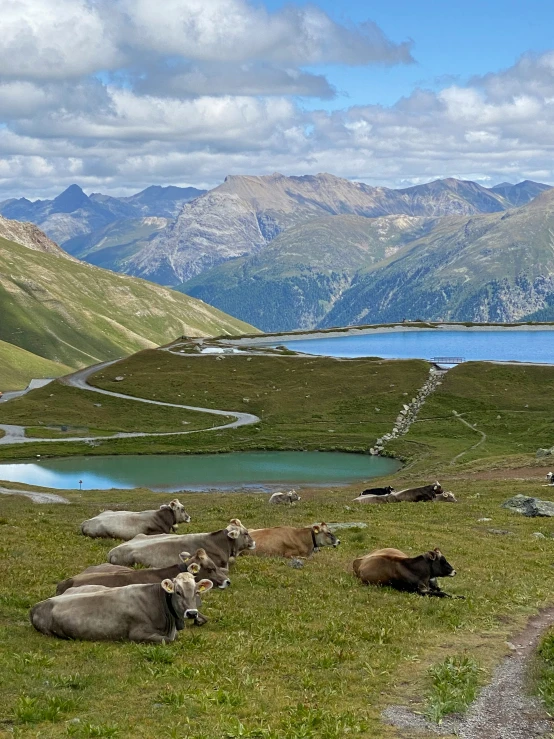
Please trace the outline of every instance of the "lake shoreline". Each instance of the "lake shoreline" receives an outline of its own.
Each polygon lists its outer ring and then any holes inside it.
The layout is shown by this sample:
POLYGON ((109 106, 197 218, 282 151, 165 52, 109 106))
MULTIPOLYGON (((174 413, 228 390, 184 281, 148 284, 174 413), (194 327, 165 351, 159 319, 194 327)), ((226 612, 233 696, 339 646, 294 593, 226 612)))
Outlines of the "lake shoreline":
POLYGON ((495 331, 527 331, 554 330, 554 324, 547 323, 541 324, 484 324, 468 326, 461 324, 438 323, 434 324, 423 324, 399 323, 392 325, 355 326, 344 328, 315 330, 311 332, 299 333, 293 331, 289 333, 267 334, 255 337, 220 338, 221 342, 238 346, 275 346, 283 342, 316 340, 367 335, 406 332, 445 331, 443 330, 466 332, 495 331))

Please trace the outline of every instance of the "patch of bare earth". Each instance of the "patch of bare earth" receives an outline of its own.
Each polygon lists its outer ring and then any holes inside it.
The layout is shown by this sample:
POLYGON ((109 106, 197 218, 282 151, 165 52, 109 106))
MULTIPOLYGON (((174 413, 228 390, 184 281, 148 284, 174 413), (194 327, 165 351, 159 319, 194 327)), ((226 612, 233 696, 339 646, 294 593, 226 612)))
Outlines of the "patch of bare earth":
POLYGON ((383 713, 384 720, 398 728, 402 737, 410 738, 420 734, 446 736, 454 735, 463 739, 532 739, 536 737, 552 736, 554 722, 547 715, 539 700, 528 695, 528 676, 530 661, 541 637, 547 628, 554 624, 554 607, 549 607, 530 619, 525 629, 511 643, 512 652, 495 670, 491 683, 484 688, 463 719, 445 719, 441 725, 431 724, 405 707, 395 706, 387 708, 383 713))

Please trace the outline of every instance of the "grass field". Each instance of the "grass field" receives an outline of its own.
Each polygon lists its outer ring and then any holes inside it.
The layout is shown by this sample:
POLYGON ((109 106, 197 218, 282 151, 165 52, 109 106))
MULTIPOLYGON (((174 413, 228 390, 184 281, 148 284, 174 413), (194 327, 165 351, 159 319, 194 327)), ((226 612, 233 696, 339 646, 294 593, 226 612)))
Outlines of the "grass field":
MULTIPOLYGON (((303 492, 303 501, 292 509, 269 506, 265 494, 187 494, 180 496, 193 519, 180 529, 190 531, 215 530, 236 515, 251 527, 285 524, 304 525, 316 521, 364 521, 369 527, 340 531, 341 547, 321 552, 297 571, 280 559, 240 558, 232 571, 232 589, 208 593, 202 607, 210 622, 200 629, 186 627, 174 644, 158 647, 119 643, 65 643, 36 633, 28 621, 28 609, 36 602, 55 593, 55 582, 105 558, 113 543, 88 541, 78 533, 79 523, 109 504, 139 509, 158 505, 163 497, 142 490, 68 493, 72 505, 36 505, 21 497, 1 498, 0 660, 3 666, 0 676, 0 723, 9 735, 24 737, 103 736, 214 739, 245 737, 342 739, 345 735, 379 739, 396 736, 394 730, 381 724, 380 714, 385 705, 415 701, 412 707, 431 716, 440 715, 444 684, 453 672, 444 670, 445 659, 471 667, 455 673, 458 681, 469 671, 467 689, 473 690, 487 680, 492 666, 507 649, 505 642, 540 605, 553 601, 551 523, 527 519, 500 508, 500 503, 515 492, 546 495, 539 482, 445 480, 440 480, 456 493, 461 503, 358 507, 350 502, 358 488, 303 492), (395 546, 415 555, 438 545, 459 572, 457 579, 444 581, 445 590, 466 596, 466 600, 438 600, 361 586, 348 571, 353 557, 379 546, 395 546), (504 535, 489 533, 489 528, 510 531, 504 535), (546 540, 533 537, 535 530, 546 534, 546 540)), ((419 481, 402 472, 394 484, 419 481)))
POLYGON ((7 342, 0 341, 0 391, 25 389, 31 379, 37 378, 56 377, 69 373, 71 368, 27 351, 7 342))
MULTIPOLYGON (((322 358, 314 359, 295 356, 227 356, 222 361, 213 356, 175 356, 167 352, 151 350, 139 353, 93 376, 89 381, 102 388, 140 397, 204 407, 253 413, 262 418, 259 425, 190 436, 100 442, 92 453, 130 453, 222 451, 241 449, 338 449, 365 452, 378 436, 390 429, 402 404, 411 398, 427 377, 428 365, 421 361, 388 361, 365 359, 344 361, 322 358), (115 381, 116 376, 125 376, 125 381, 115 381)), ((114 399, 113 412, 109 397, 68 388, 57 383, 48 386, 48 392, 30 394, 0 408, 0 422, 36 426, 39 419, 46 425, 62 424, 131 431, 173 430, 169 422, 174 418, 178 427, 185 412, 114 399), (158 425, 145 423, 150 414, 158 420, 158 425), (94 408, 99 401, 103 409, 94 408)), ((1 447, 0 458, 15 458, 35 454, 70 454, 83 453, 80 444, 49 444, 48 449, 33 444, 31 448, 1 447)), ((214 423, 213 417, 200 417, 207 427, 214 423)))
MULTIPOLYGON (((186 628, 174 644, 158 647, 125 644, 65 643, 39 635, 28 623, 28 608, 54 593, 57 581, 105 558, 114 542, 93 542, 78 535, 80 521, 111 505, 136 509, 157 506, 165 497, 145 490, 67 493, 72 505, 36 505, 24 498, 0 496, 0 665, 0 735, 26 737, 173 737, 181 739, 232 739, 240 737, 279 739, 341 739, 345 736, 388 739, 398 735, 379 719, 385 705, 408 703, 434 720, 467 704, 507 649, 505 643, 539 607, 554 603, 553 528, 548 519, 527 519, 500 508, 501 502, 517 492, 554 500, 554 489, 541 487, 542 479, 472 479, 474 470, 536 465, 535 449, 554 444, 554 420, 549 409, 554 390, 554 368, 466 363, 448 372, 407 435, 387 445, 387 450, 409 460, 409 466, 382 483, 401 487, 438 479, 459 498, 460 504, 360 506, 351 502, 360 487, 302 491, 303 501, 292 509, 268 506, 266 496, 250 494, 184 494, 180 496, 194 520, 180 530, 210 531, 238 515, 250 528, 282 524, 306 525, 320 520, 363 522, 369 527, 340 531, 340 549, 322 551, 298 571, 282 560, 241 558, 232 572, 232 589, 208 593, 203 610, 210 620, 203 629, 186 628), (416 555, 438 545, 460 574, 443 587, 467 600, 436 600, 361 586, 348 571, 354 557, 380 546, 394 546, 416 555)), ((97 386, 157 400, 255 413, 263 419, 256 426, 170 438, 103 441, 86 453, 226 451, 236 449, 320 449, 367 450, 378 436, 391 429, 400 408, 411 399, 427 377, 428 365, 422 361, 342 360, 293 356, 178 356, 149 349, 93 376, 97 386)), ((188 430, 215 422, 200 414, 120 400, 54 384, 0 407, 0 423, 18 423, 48 435, 62 433, 44 426, 66 426, 98 432, 188 430)), ((82 443, 53 443, 0 447, 0 458, 83 453, 82 443)), ((553 705, 552 648, 546 640, 537 669, 539 689, 549 708, 553 705)))
POLYGON ((88 435, 135 431, 157 432, 190 430, 209 427, 233 420, 231 417, 217 417, 197 412, 145 404, 80 390, 55 382, 0 406, 0 423, 29 426, 28 434, 53 438, 58 434, 62 437, 68 434, 39 426, 67 426, 69 430, 69 435, 88 435), (71 430, 77 428, 77 434, 71 430))

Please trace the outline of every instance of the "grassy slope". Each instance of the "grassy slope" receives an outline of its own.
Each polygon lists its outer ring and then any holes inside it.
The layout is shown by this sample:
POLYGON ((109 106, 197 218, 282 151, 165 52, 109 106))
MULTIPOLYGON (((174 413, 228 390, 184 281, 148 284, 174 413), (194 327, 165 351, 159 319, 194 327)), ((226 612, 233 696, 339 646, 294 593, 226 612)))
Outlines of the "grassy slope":
POLYGON ((155 344, 161 344, 180 334, 209 335, 224 333, 238 334, 250 329, 247 325, 193 299, 145 281, 116 274, 82 263, 36 251, 0 238, 0 338, 46 358, 74 367, 87 365, 99 360, 116 358, 155 344))
POLYGON ((38 356, 6 342, 0 340, 0 391, 24 389, 32 378, 56 377, 71 372, 70 368, 38 356))
MULTIPOLYGON (((186 495, 184 503, 194 519, 187 531, 214 530, 236 515, 251 527, 282 524, 302 525, 317 520, 366 521, 370 528, 341 532, 342 545, 335 551, 324 550, 297 571, 281 560, 241 559, 232 571, 233 585, 229 591, 208 593, 203 609, 210 621, 203 629, 185 628, 175 643, 162 649, 125 644, 64 643, 35 633, 27 620, 32 604, 53 594, 57 580, 104 560, 112 542, 93 542, 78 535, 78 524, 111 503, 139 509, 157 506, 164 496, 138 491, 88 493, 69 493, 73 506, 36 505, 22 498, 2 498, 0 610, 1 718, 14 722, 19 737, 67 737, 69 719, 80 718, 82 726, 73 727, 77 736, 110 736, 109 729, 119 729, 119 736, 148 737, 168 736, 213 739, 241 736, 275 739, 343 739, 344 735, 376 739, 396 736, 380 722, 380 711, 387 704, 421 698, 430 689, 426 669, 450 655, 473 654, 487 677, 493 662, 506 651, 505 641, 541 603, 551 602, 554 583, 550 540, 536 540, 533 531, 549 532, 549 525, 501 510, 499 503, 514 492, 545 495, 545 489, 532 482, 472 482, 443 480, 462 499, 459 505, 429 504, 346 508, 357 489, 305 492, 302 503, 291 509, 267 506, 267 497, 247 494, 186 495), (417 553, 439 545, 459 572, 457 579, 443 583, 448 591, 467 595, 467 601, 434 600, 361 586, 348 571, 354 556, 385 544, 417 553), (41 720, 40 710, 49 703, 63 707, 59 721, 41 720), (512 535, 498 536, 487 532, 487 526, 510 530, 512 535), (491 524, 477 523, 481 517, 492 517, 491 524)), ((420 480, 404 473, 398 484, 420 480)))
MULTIPOLYGON (((322 358, 226 356, 222 361, 212 356, 175 356, 166 352, 148 350, 122 361, 91 378, 92 383, 104 388, 137 396, 198 406, 249 412, 263 418, 260 425, 200 435, 153 440, 121 440, 97 445, 93 453, 160 452, 213 451, 239 449, 332 449, 367 450, 377 437, 390 428, 402 403, 422 385, 427 375, 427 365, 420 361, 388 361, 365 359, 342 361, 322 358), (127 378, 115 383, 114 378, 121 374, 127 378)), ((76 424, 89 417, 83 408, 74 413, 73 400, 61 386, 51 386, 51 390, 40 399, 49 401, 55 412, 34 405, 37 396, 34 392, 15 403, 0 407, 0 421, 36 425, 38 418, 46 422, 55 415, 58 423, 69 422, 76 424), (48 399, 50 392, 56 392, 55 398, 48 399)), ((34 449, 0 448, 0 457, 5 458, 37 453, 34 449)), ((137 404, 129 419, 135 430, 141 430, 143 409, 147 406, 137 404)), ((79 445, 52 446, 48 448, 51 454, 79 453, 79 445)), ((99 396, 81 393, 87 407, 98 400, 99 396)))
POLYGON ((477 463, 482 459, 490 466, 503 466, 510 464, 509 457, 533 457, 538 447, 551 447, 554 440, 554 421, 550 407, 554 391, 554 368, 535 366, 505 366, 476 362, 467 362, 449 371, 437 392, 428 399, 417 421, 403 438, 389 444, 387 449, 419 460, 417 469, 435 470, 461 452, 468 451, 458 460, 458 464, 477 463), (488 437, 486 441, 471 449, 482 437, 453 416, 453 409, 488 437))

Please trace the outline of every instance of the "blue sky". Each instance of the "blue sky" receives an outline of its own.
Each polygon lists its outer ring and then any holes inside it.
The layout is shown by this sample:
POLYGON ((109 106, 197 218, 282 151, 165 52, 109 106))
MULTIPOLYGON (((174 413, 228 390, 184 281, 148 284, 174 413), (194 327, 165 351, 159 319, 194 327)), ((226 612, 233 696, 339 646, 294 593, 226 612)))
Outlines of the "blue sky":
POLYGON ((536 1, 440 3, 436 0, 375 2, 320 0, 314 3, 240 0, 132 0, 3 0, 0 26, 0 199, 12 196, 48 197, 75 181, 89 191, 127 194, 154 183, 214 187, 228 174, 308 174, 324 171, 369 183, 398 187, 450 176, 477 180, 486 185, 529 178, 554 183, 551 135, 554 125, 554 4, 536 1))
MULTIPOLYGON (((340 66, 319 67, 318 71, 325 73, 337 90, 347 92, 347 97, 323 105, 334 109, 350 104, 376 104, 391 105, 400 97, 409 95, 415 87, 420 86, 437 90, 456 80, 463 83, 473 76, 498 71, 511 66, 522 53, 532 52, 541 53, 554 47, 554 3, 537 0, 496 0, 457 2, 440 2, 436 0, 396 0, 370 3, 357 0, 344 0, 340 3, 322 0, 316 4, 339 22, 353 21, 359 23, 371 18, 396 43, 412 38, 415 64, 407 66, 352 68, 340 66)), ((271 9, 283 7, 287 3, 267 0, 266 6, 271 9)))

